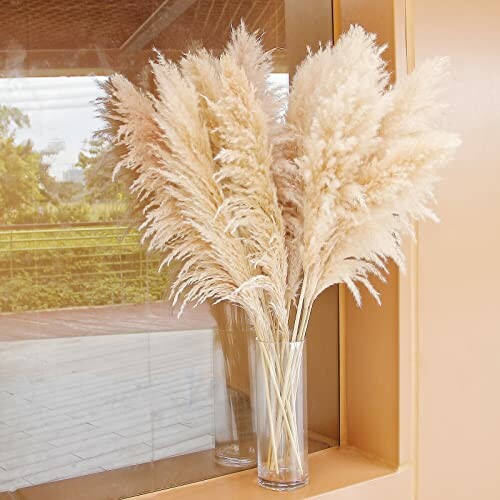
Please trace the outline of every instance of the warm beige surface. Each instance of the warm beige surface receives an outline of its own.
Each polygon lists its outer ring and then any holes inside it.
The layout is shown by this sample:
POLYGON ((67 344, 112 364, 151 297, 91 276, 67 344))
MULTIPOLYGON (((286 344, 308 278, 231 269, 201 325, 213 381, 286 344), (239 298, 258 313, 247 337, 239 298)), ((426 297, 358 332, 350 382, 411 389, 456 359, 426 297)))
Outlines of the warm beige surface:
MULTIPOLYGON (((407 237, 403 241, 402 247, 406 260, 406 272, 399 272, 398 281, 398 307, 394 314, 398 316, 398 327, 399 331, 398 340, 399 362, 398 390, 399 402, 399 461, 400 467, 409 467, 412 473, 412 483, 414 482, 415 444, 418 437, 415 432, 416 424, 417 393, 416 389, 417 359, 416 350, 417 342, 417 300, 418 278, 416 260, 416 242, 407 237)), ((398 78, 404 78, 408 72, 412 70, 414 61, 413 55, 411 13, 411 6, 407 4, 407 0, 394 0, 394 52, 396 73, 398 78)))
POLYGON ((411 469, 407 468, 403 468, 392 474, 354 484, 348 487, 335 490, 316 497, 317 499, 326 500, 402 500, 411 499, 412 479, 411 469))
POLYGON ((395 68, 394 22, 394 0, 337 0, 341 16, 340 25, 341 31, 347 31, 350 25, 357 24, 363 26, 366 30, 377 34, 377 43, 382 44, 387 44, 387 48, 384 55, 388 64, 388 68, 392 73, 395 68))
POLYGON ((377 283, 377 289, 381 292, 382 308, 366 292, 363 296, 363 308, 359 309, 350 296, 347 300, 346 372, 347 443, 395 464, 399 462, 398 451, 399 418, 398 411, 398 375, 399 371, 398 334, 398 318, 397 314, 398 300, 397 271, 392 267, 391 277, 386 284, 377 283))
MULTIPOLYGON (((355 303, 350 293, 346 294, 345 320, 346 324, 346 359, 345 402, 346 442, 350 445, 378 456, 391 463, 399 463, 399 362, 398 339, 399 332, 398 317, 398 272, 396 266, 390 266, 390 274, 386 284, 373 282, 381 293, 382 308, 367 293, 363 293, 363 306, 361 310, 355 303)), ((377 33, 378 43, 387 43, 388 47, 384 54, 390 70, 395 71, 395 55, 394 4, 393 0, 381 0, 374 2, 367 0, 339 0, 341 17, 340 26, 343 32, 352 24, 360 24, 368 31, 377 33)))
POLYGON ((332 15, 332 5, 331 0, 310 0, 306 2, 302 0, 284 0, 285 12, 285 31, 287 51, 287 64, 292 77, 296 66, 303 60, 307 53, 307 46, 317 47, 319 42, 325 43, 332 39, 333 34, 332 15))
POLYGON ((307 390, 309 430, 329 438, 338 443, 339 439, 339 376, 338 365, 339 353, 338 320, 339 309, 338 304, 338 287, 332 287, 321 294, 314 305, 308 329, 307 348, 307 371, 308 383, 307 390))
POLYGON ((451 55, 453 70, 449 98, 451 105, 448 123, 462 135, 463 145, 454 164, 444 172, 444 179, 438 190, 438 212, 442 222, 438 225, 427 223, 420 226, 418 270, 419 352, 418 500, 496 500, 500 498, 500 469, 498 455, 500 440, 500 319, 499 305, 500 267, 498 261, 500 250, 500 32, 498 28, 500 5, 498 0, 418 0, 414 2, 416 63, 435 55, 451 55))
POLYGON ((297 499, 314 498, 318 496, 350 485, 388 475, 394 472, 390 467, 374 462, 352 450, 329 449, 310 455, 310 468, 311 484, 299 490, 285 494, 264 489, 258 486, 255 469, 230 475, 222 478, 218 478, 162 492, 135 497, 136 500, 165 500, 176 499, 203 500, 209 498, 251 500, 256 498, 271 499, 286 498, 292 500, 297 499))

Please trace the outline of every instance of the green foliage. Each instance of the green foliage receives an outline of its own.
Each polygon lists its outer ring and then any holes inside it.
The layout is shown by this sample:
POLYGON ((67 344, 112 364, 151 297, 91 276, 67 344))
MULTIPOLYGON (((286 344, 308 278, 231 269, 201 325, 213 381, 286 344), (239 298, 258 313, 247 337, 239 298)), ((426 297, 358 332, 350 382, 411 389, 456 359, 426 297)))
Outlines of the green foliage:
MULTIPOLYGON (((123 230, 77 228, 70 230, 0 231, 0 311, 15 311, 125 303, 138 303, 162 298, 166 287, 167 276, 156 272, 159 263, 146 258, 136 233, 123 237, 123 230)), ((50 160, 57 150, 39 152, 35 150, 31 141, 20 142, 16 140, 16 129, 29 126, 29 118, 18 109, 0 106, 0 224, 22 224, 115 221, 126 219, 127 205, 124 187, 111 182, 112 164, 106 160, 107 146, 102 140, 90 141, 79 159, 78 166, 84 169, 87 185, 67 181, 59 182, 49 174, 50 160)))
POLYGON ((129 303, 140 303, 162 299, 168 286, 168 270, 158 274, 159 258, 147 257, 140 243, 138 233, 119 227, 103 227, 99 228, 85 228, 9 231, 0 232, 0 308, 1 312, 129 303))
POLYGON ((128 212, 128 205, 124 202, 118 202, 98 203, 92 204, 83 202, 77 202, 59 203, 55 204, 50 202, 33 207, 29 207, 22 211, 14 212, 8 222, 14 224, 60 223, 75 222, 106 222, 121 221, 125 220, 128 212))
POLYGON ((20 128, 29 127, 30 123, 28 116, 23 113, 18 108, 0 105, 0 137, 5 138, 14 137, 16 129, 20 128))
POLYGON ((13 137, 0 137, 0 216, 4 222, 8 222, 18 214, 41 201, 43 197, 40 187, 40 166, 41 158, 40 154, 33 151, 32 144, 28 142, 23 144, 16 145, 13 137))
POLYGON ((44 160, 42 153, 35 151, 31 140, 20 143, 16 142, 16 131, 20 128, 29 126, 29 118, 17 108, 0 105, 0 221, 4 223, 12 223, 27 212, 38 210, 39 205, 51 198, 50 192, 55 182, 48 172, 49 166, 44 160))
POLYGON ((72 181, 59 181, 53 183, 50 188, 49 194, 51 199, 56 203, 68 203, 72 202, 81 201, 83 195, 83 191, 84 187, 81 183, 72 181))
POLYGON ((117 221, 124 220, 128 214, 128 192, 124 181, 112 183, 112 173, 115 163, 109 144, 102 138, 92 139, 86 142, 76 165, 84 170, 85 184, 68 181, 58 181, 49 174, 51 158, 59 152, 58 148, 39 152, 35 150, 31 141, 19 143, 16 139, 16 131, 22 127, 29 127, 29 118, 17 108, 0 105, 0 224, 7 224, 117 221))

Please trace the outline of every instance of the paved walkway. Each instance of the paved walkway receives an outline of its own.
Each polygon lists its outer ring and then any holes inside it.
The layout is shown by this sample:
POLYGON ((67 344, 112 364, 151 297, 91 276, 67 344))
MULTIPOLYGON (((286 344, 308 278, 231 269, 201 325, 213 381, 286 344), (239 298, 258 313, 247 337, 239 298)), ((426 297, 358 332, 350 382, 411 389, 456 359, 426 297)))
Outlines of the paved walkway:
MULTIPOLYGON (((101 316, 75 315, 71 337, 61 338, 71 324, 70 314, 60 312, 61 327, 54 326, 48 313, 24 313, 19 319, 10 314, 10 326, 5 323, 6 316, 0 317, 0 339, 13 335, 12 327, 24 323, 22 338, 36 338, 44 340, 13 340, 0 342, 0 491, 14 490, 20 487, 108 470, 213 447, 212 370, 212 329, 143 333, 130 333, 144 331, 151 332, 165 324, 164 320, 153 321, 145 315, 141 317, 128 306, 124 308, 102 308, 101 316), (39 314, 30 333, 26 316, 34 314, 39 314), (40 324, 40 314, 45 322, 44 328, 40 324), (95 333, 116 333, 112 335, 95 335, 95 333), (124 328, 127 334, 115 334, 124 328), (131 325, 127 315, 136 323, 131 325)), ((207 324, 206 315, 192 318, 194 324, 207 324)))

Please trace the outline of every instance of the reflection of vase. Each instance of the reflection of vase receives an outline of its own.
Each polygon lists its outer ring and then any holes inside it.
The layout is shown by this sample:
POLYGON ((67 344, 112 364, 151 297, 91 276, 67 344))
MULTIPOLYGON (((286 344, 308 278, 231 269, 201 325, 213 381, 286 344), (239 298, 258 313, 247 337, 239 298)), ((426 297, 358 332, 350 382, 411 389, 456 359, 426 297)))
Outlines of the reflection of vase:
POLYGON ((256 401, 255 406, 258 454, 258 480, 260 485, 273 490, 293 490, 308 483, 308 462, 306 384, 306 350, 304 341, 290 342, 265 342, 257 340, 253 366, 253 380, 255 384, 256 401))
POLYGON ((249 347, 254 341, 253 333, 243 312, 230 304, 222 304, 212 308, 213 314, 217 322, 217 327, 214 337, 214 405, 215 429, 215 457, 217 462, 223 465, 237 467, 246 467, 256 465, 256 441, 253 422, 252 409, 253 404, 250 387, 249 347))

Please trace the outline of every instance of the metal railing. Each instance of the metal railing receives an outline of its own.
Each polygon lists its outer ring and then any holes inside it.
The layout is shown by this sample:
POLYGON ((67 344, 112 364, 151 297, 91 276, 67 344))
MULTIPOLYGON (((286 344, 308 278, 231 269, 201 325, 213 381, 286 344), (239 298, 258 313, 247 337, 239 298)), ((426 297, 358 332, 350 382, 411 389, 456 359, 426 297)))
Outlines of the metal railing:
MULTIPOLYGON (((167 278, 165 274, 159 275, 157 271, 160 263, 160 257, 148 254, 140 241, 140 236, 136 230, 126 226, 107 223, 80 224, 60 225, 0 226, 0 293, 4 303, 3 310, 15 310, 7 295, 15 290, 22 295, 24 282, 26 288, 31 287, 38 295, 43 304, 44 286, 49 300, 49 307, 75 305, 77 294, 82 296, 82 305, 91 305, 97 301, 102 303, 99 297, 85 299, 93 285, 100 285, 104 290, 117 289, 109 303, 128 301, 123 297, 126 290, 130 296, 135 297, 134 302, 158 298, 159 291, 165 288, 167 278), (59 305, 57 301, 58 290, 61 298, 59 305), (71 300, 64 296, 71 293, 71 300), (138 300, 141 295, 144 300, 138 300)), ((25 300, 22 309, 29 309, 29 301, 25 300)))

